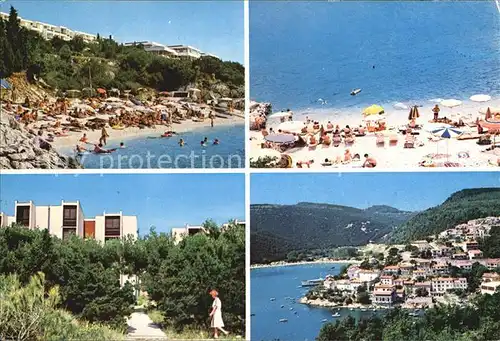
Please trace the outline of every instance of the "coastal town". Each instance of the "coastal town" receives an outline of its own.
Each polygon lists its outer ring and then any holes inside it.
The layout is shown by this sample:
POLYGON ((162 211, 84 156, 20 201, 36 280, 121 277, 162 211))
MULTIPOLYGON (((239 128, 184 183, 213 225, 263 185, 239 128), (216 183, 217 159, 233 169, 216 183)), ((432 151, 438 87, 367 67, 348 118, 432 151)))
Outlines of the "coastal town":
POLYGON ((493 294, 500 288, 500 259, 484 258, 480 246, 480 240, 490 235, 490 230, 500 228, 500 217, 488 217, 469 221, 422 240, 414 241, 406 245, 387 245, 383 253, 371 253, 362 263, 344 267, 339 275, 327 276, 323 279, 306 281, 302 285, 316 286, 299 302, 310 305, 367 310, 368 309, 376 310, 398 306, 409 309, 431 308, 437 303, 466 303, 469 295, 476 293, 493 294), (476 287, 462 273, 472 271, 475 266, 481 266, 485 268, 476 287))

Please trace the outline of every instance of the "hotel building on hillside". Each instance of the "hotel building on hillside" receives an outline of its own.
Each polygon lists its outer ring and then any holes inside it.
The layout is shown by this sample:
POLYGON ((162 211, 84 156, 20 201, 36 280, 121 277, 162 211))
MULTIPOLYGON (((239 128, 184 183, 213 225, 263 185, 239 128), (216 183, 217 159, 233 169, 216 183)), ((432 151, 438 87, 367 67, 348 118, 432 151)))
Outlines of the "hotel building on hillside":
POLYGON ((158 55, 166 57, 177 57, 178 55, 177 51, 165 45, 159 43, 148 41, 140 41, 136 42, 129 42, 124 44, 124 46, 138 46, 142 45, 145 51, 155 55, 158 55))
MULTIPOLYGON (((97 35, 87 33, 78 31, 74 31, 65 27, 61 26, 57 26, 45 23, 24 19, 19 16, 18 17, 21 26, 29 30, 37 32, 41 35, 44 39, 49 40, 53 38, 58 37, 63 40, 69 41, 78 36, 79 36, 85 41, 83 42, 89 43, 97 40, 97 35)), ((4 20, 8 20, 9 14, 4 12, 0 12, 0 17, 4 20)))
POLYGON ((65 239, 74 234, 84 238, 92 238, 104 242, 113 239, 121 239, 122 237, 131 236, 136 239, 138 235, 137 224, 137 217, 124 215, 122 212, 114 213, 107 213, 105 212, 101 215, 90 218, 84 216, 83 210, 79 201, 62 201, 60 205, 35 205, 33 201, 23 202, 15 201, 15 212, 13 217, 0 213, 0 226, 7 226, 13 223, 19 224, 31 229, 46 229, 51 234, 63 239, 65 239))
MULTIPOLYGON (((192 226, 187 224, 183 227, 179 228, 172 228, 171 230, 171 234, 176 244, 183 240, 186 236, 191 236, 200 233, 207 233, 206 229, 201 225, 192 226)), ((245 221, 243 221, 235 220, 235 224, 239 226, 245 227, 246 225, 245 221)), ((229 226, 229 222, 221 226, 221 230, 223 230, 229 226)))
POLYGON ((208 53, 206 53, 192 46, 186 45, 166 45, 155 42, 149 41, 139 41, 135 42, 130 42, 124 43, 124 46, 142 46, 145 51, 153 54, 163 56, 168 58, 183 57, 197 59, 205 56, 209 56, 220 59, 218 56, 208 53))

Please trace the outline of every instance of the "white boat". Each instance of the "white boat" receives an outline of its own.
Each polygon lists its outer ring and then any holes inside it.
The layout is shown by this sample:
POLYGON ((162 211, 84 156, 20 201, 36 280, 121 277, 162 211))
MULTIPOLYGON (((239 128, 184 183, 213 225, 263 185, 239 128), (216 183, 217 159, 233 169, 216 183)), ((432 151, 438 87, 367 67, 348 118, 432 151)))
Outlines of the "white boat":
POLYGON ((340 317, 341 316, 338 312, 334 314, 332 314, 332 317, 340 317))
POLYGON ((319 279, 314 279, 303 281, 301 283, 302 287, 307 287, 316 286, 320 284, 325 280, 321 278, 317 278, 319 279))
POLYGON ((361 311, 366 312, 368 310, 366 308, 362 308, 361 311))
POLYGON ((322 321, 323 323, 329 321, 327 319, 323 319, 322 321))
POLYGON ((279 322, 281 323, 285 323, 289 321, 286 319, 280 319, 279 322))
POLYGON ((350 94, 352 96, 354 96, 360 93, 361 91, 361 89, 359 88, 355 89, 353 89, 350 94))
POLYGON ((275 301, 277 299, 275 298, 270 298, 270 301, 275 301))

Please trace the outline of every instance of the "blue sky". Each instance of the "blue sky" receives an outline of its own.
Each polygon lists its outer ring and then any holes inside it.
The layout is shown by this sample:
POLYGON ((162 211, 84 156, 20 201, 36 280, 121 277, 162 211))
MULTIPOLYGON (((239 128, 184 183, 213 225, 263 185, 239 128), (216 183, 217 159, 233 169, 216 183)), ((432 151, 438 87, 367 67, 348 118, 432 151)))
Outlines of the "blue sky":
POLYGON ((167 1, 64 1, 40 0, 38 1, 6 1, 1 4, 1 12, 8 12, 11 4, 18 10, 18 14, 23 18, 67 27, 71 29, 104 36, 113 35, 118 42, 149 40, 169 45, 180 44, 190 45, 216 55, 225 60, 237 61, 242 63, 244 58, 244 10, 243 1, 187 1, 183 2, 167 1))
POLYGON ((338 173, 262 174, 252 174, 251 179, 251 192, 250 199, 252 204, 294 204, 298 202, 312 202, 336 204, 360 208, 365 208, 375 205, 387 205, 404 210, 414 211, 421 210, 438 205, 447 199, 449 195, 459 190, 468 188, 491 187, 500 187, 500 172, 495 172, 448 172, 419 172, 417 173, 338 173))
POLYGON ((124 215, 137 215, 141 236, 149 231, 150 226, 156 226, 156 231, 167 232, 174 227, 182 227, 187 223, 191 225, 202 224, 208 217, 220 224, 232 219, 244 220, 245 214, 244 175, 240 174, 107 174, 102 176, 98 174, 72 175, 47 175, 0 175, 0 210, 10 215, 14 215, 14 201, 34 201, 35 205, 59 205, 61 200, 70 201, 80 200, 85 216, 90 217, 101 214, 105 211, 110 213, 122 210, 124 215))

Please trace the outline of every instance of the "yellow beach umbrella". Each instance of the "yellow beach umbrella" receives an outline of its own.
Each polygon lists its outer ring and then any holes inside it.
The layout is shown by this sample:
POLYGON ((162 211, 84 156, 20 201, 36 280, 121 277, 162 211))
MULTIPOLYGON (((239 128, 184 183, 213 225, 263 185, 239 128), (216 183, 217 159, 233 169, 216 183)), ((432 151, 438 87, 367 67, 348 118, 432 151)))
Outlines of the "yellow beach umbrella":
POLYGON ((367 116, 372 115, 384 114, 384 109, 382 106, 374 104, 368 107, 363 110, 363 115, 367 116))

